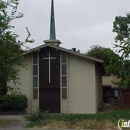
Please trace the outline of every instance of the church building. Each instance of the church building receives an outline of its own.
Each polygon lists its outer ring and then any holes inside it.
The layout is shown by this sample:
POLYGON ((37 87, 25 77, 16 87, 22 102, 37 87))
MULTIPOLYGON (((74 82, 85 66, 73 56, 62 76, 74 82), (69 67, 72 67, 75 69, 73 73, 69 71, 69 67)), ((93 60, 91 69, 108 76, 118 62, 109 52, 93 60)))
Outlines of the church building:
POLYGON ((34 111, 38 107, 44 111, 48 111, 51 113, 96 113, 102 101, 102 77, 104 73, 103 61, 98 59, 80 54, 72 50, 69 50, 61 47, 61 42, 56 39, 55 28, 54 5, 53 0, 52 0, 51 5, 51 13, 50 36, 49 40, 45 40, 43 45, 37 47, 27 51, 23 54, 24 58, 24 63, 22 63, 27 65, 25 69, 20 66, 14 66, 20 70, 19 74, 21 85, 18 85, 22 93, 27 95, 28 99, 28 105, 27 112, 30 113, 34 111))

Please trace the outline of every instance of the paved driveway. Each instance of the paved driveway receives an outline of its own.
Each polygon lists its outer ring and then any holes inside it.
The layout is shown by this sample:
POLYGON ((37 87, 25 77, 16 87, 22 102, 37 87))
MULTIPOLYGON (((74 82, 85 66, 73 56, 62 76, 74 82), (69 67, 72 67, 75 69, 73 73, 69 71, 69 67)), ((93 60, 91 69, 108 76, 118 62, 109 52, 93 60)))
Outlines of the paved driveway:
POLYGON ((14 130, 12 129, 17 130, 23 128, 26 126, 27 122, 23 116, 24 115, 0 115, 0 120, 19 120, 19 121, 8 126, 4 128, 0 128, 0 130, 3 130, 1 129, 6 130, 6 129, 9 130, 9 129, 14 130))

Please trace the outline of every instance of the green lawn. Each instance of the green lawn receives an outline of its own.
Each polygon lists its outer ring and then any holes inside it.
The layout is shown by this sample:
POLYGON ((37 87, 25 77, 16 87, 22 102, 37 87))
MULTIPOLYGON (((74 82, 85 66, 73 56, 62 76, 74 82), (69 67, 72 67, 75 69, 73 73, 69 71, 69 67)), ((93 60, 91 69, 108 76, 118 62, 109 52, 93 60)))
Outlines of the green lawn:
POLYGON ((49 128, 82 128, 86 129, 91 128, 91 129, 102 128, 106 129, 110 127, 115 128, 117 127, 118 120, 122 118, 130 120, 130 109, 126 109, 128 110, 116 110, 116 111, 97 114, 65 114, 53 115, 49 115, 49 114, 39 118, 38 117, 39 116, 38 113, 30 117, 32 118, 28 119, 31 120, 33 118, 37 119, 35 120, 32 120, 28 125, 28 127, 33 127, 38 128, 36 127, 49 128), (36 117, 37 115, 37 118, 36 117))

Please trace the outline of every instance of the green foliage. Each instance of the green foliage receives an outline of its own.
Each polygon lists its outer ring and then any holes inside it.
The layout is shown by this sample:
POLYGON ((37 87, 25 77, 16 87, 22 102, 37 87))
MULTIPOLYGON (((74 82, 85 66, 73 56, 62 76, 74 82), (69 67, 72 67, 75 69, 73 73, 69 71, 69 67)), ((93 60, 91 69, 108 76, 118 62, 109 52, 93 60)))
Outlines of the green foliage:
POLYGON ((113 74, 117 76, 120 80, 118 83, 115 84, 118 84, 122 89, 126 89, 130 88, 130 79, 129 81, 130 77, 130 61, 128 60, 123 60, 122 56, 121 58, 120 56, 120 60, 111 60, 110 65, 108 67, 109 70, 113 72, 113 74))
POLYGON ((69 50, 79 53, 80 54, 81 54, 80 50, 76 48, 73 48, 69 50))
POLYGON ((115 38, 115 41, 118 42, 119 42, 119 44, 115 44, 115 47, 119 49, 119 53, 121 53, 123 58, 129 58, 130 50, 130 14, 125 15, 127 16, 117 16, 115 17, 115 21, 113 23, 113 32, 115 32, 117 34, 115 38))
POLYGON ((38 108, 37 107, 37 111, 35 111, 30 115, 25 116, 26 120, 33 122, 35 122, 46 119, 49 117, 48 111, 46 111, 42 112, 42 110, 38 108))
POLYGON ((27 104, 27 96, 23 94, 17 93, 11 93, 13 94, 8 94, 3 97, 3 104, 2 104, 4 112, 5 111, 22 111, 26 109, 28 105, 27 104))
POLYGON ((124 58, 124 57, 119 55, 109 48, 107 48, 97 45, 93 45, 95 46, 92 46, 90 50, 85 54, 88 56, 92 56, 99 59, 104 60, 104 65, 106 69, 107 74, 108 76, 112 74, 113 75, 117 76, 120 80, 121 81, 117 82, 114 83, 119 85, 122 89, 126 89, 130 87, 130 61, 125 59, 124 58))
POLYGON ((48 122, 47 120, 40 120, 33 122, 29 122, 26 126, 26 128, 33 128, 35 126, 41 127, 49 123, 48 122))
MULTIPOLYGON (((107 76, 108 75, 114 74, 113 73, 113 70, 109 69, 108 66, 113 63, 113 64, 115 63, 111 61, 114 61, 119 60, 119 55, 114 52, 114 51, 109 48, 107 48, 97 45, 93 45, 90 50, 86 53, 87 56, 91 56, 102 60, 104 61, 104 65, 107 72, 107 76)), ((114 73, 115 75, 116 73, 117 72, 114 73)))
POLYGON ((16 82, 19 78, 18 77, 18 72, 20 71, 15 68, 12 68, 12 67, 14 63, 16 64, 24 67, 25 65, 22 64, 23 58, 21 54, 24 52, 22 48, 22 46, 25 46, 25 43, 28 42, 33 42, 33 40, 29 40, 30 34, 27 28, 26 27, 28 35, 24 42, 18 40, 19 35, 14 32, 12 32, 11 28, 15 28, 14 26, 10 25, 11 22, 16 19, 24 17, 22 13, 18 13, 17 10, 19 2, 19 0, 13 0, 11 4, 3 2, 0 0, 0 95, 2 95, 6 94, 8 89, 7 84, 10 80, 13 80, 15 84, 16 82))
POLYGON ((52 121, 54 120, 59 121, 68 122, 73 125, 74 124, 76 124, 78 122, 83 122, 84 120, 103 121, 105 120, 110 121, 116 124, 117 124, 118 120, 122 118, 127 119, 129 120, 130 116, 130 109, 125 109, 127 110, 118 110, 110 112, 99 114, 101 113, 95 114, 65 114, 51 115, 46 118, 45 118, 41 120, 39 120, 35 122, 30 122, 28 125, 28 127, 40 126, 44 126, 45 124, 49 124, 51 120, 52 121))
POLYGON ((70 121, 68 122, 74 121, 72 122, 87 120, 85 119, 90 120, 98 120, 96 121, 108 120, 112 121, 115 120, 119 120, 120 118, 129 119, 130 115, 130 109, 126 109, 128 110, 120 110, 109 112, 103 114, 97 113, 99 114, 68 114, 68 115, 66 114, 54 115, 49 118, 54 119, 55 119, 59 121, 70 121))
POLYGON ((121 56, 119 60, 115 61, 111 61, 111 66, 110 64, 109 69, 113 71, 121 80, 119 84, 123 89, 125 89, 130 88, 130 63, 129 59, 130 49, 130 14, 125 15, 127 16, 116 16, 114 21, 113 24, 113 32, 117 33, 116 34, 115 40, 116 44, 114 44, 114 47, 117 48, 118 52, 121 56))

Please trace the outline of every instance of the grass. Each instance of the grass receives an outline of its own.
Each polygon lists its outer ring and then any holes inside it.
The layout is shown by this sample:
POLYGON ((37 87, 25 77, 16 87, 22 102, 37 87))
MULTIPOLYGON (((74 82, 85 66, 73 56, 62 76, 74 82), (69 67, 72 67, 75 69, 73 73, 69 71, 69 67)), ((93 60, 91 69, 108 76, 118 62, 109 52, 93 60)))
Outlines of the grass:
POLYGON ((107 120, 112 121, 112 122, 120 119, 121 118, 130 119, 130 110, 116 110, 118 111, 109 112, 102 114, 71 114, 67 115, 67 114, 56 115, 49 117, 52 119, 56 119, 58 121, 62 121, 60 120, 64 121, 68 121, 73 123, 74 122, 85 120, 87 119, 88 120, 95 120, 100 121, 107 120))
POLYGON ((18 121, 16 120, 0 120, 0 128, 2 128, 14 123, 18 121))
POLYGON ((130 109, 125 109, 127 110, 118 110, 110 112, 105 113, 93 114, 65 114, 53 115, 49 115, 44 117, 39 120, 35 121, 31 121, 28 125, 27 127, 31 127, 36 128, 40 127, 45 128, 72 128, 90 129, 104 128, 105 129, 112 127, 112 128, 116 127, 117 129, 117 124, 118 120, 122 118, 130 120, 130 109))

